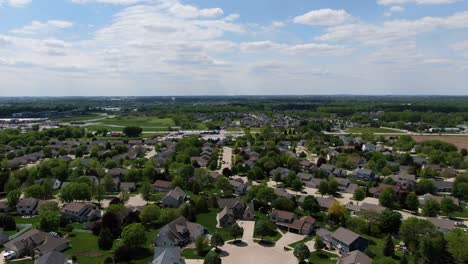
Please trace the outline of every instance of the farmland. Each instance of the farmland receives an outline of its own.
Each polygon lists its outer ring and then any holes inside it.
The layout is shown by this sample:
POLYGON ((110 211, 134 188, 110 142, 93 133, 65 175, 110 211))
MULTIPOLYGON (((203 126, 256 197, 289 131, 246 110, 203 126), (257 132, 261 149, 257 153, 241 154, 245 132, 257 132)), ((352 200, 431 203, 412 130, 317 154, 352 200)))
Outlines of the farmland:
POLYGON ((432 140, 437 140, 442 141, 453 144, 454 145, 459 149, 463 149, 464 148, 468 149, 468 136, 461 136, 463 135, 457 136, 447 135, 441 136, 437 135, 431 136, 433 135, 419 135, 417 136, 412 136, 415 141, 418 142, 422 142, 432 140))

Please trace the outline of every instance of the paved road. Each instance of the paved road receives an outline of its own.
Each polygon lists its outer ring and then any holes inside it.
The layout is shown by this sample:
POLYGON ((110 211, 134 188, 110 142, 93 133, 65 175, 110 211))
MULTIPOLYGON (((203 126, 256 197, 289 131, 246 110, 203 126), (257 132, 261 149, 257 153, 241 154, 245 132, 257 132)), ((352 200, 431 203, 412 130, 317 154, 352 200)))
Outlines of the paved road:
POLYGON ((233 152, 231 147, 223 147, 223 150, 221 162, 221 166, 219 172, 222 173, 222 171, 224 168, 228 168, 231 169, 232 161, 232 152, 233 152))
POLYGON ((275 247, 279 249, 283 249, 284 247, 296 242, 302 240, 306 237, 303 235, 296 234, 288 232, 282 236, 276 243, 275 247))

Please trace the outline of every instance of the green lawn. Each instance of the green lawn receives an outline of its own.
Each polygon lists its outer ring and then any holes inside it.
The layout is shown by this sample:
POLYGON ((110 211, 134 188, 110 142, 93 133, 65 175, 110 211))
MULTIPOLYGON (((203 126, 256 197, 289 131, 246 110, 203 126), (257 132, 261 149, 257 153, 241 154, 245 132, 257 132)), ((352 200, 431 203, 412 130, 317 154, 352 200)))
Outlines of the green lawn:
POLYGON ((196 222, 202 225, 207 229, 210 234, 215 234, 213 233, 219 232, 225 241, 230 240, 235 238, 229 234, 229 230, 224 228, 217 228, 216 226, 217 222, 216 218, 217 214, 217 209, 210 209, 209 213, 204 213, 196 215, 196 222))
POLYGON ((336 264, 339 257, 336 255, 328 252, 322 251, 320 253, 316 251, 314 252, 312 252, 309 258, 309 263, 318 264, 336 264))
POLYGON ((452 217, 455 217, 468 218, 468 205, 467 203, 463 203, 461 204, 462 208, 462 211, 457 211, 451 214, 452 217))
POLYGON ((346 132, 351 133, 401 133, 400 131, 391 129, 383 128, 365 127, 362 127, 358 128, 349 128, 345 130, 346 132))
MULTIPOLYGON (((282 236, 282 235, 279 231, 275 230, 274 233, 274 235, 264 236, 263 236, 263 240, 267 241, 274 242, 278 241, 282 236)), ((269 217, 259 212, 256 212, 256 216, 257 220, 255 223, 255 225, 262 219, 269 219, 269 217)), ((257 235, 254 232, 254 238, 261 239, 262 237, 257 235)))
POLYGON ((183 249, 181 254, 184 258, 189 259, 203 259, 204 257, 198 255, 195 249, 188 248, 184 248, 186 249, 183 249))
POLYGON ((106 258, 107 257, 112 255, 111 251, 103 251, 99 249, 97 241, 98 237, 88 233, 77 233, 73 232, 69 238, 71 247, 64 252, 70 259, 74 256, 76 256, 80 264, 84 264, 103 263, 106 258))
POLYGON ((102 120, 99 122, 105 125, 128 126, 153 127, 163 127, 165 128, 175 126, 175 123, 173 119, 169 118, 144 117, 116 117, 114 118, 113 118, 102 120))
POLYGON ((293 248, 298 244, 301 243, 305 243, 314 239, 315 239, 315 236, 308 236, 303 239, 304 240, 298 241, 288 245, 289 246, 293 248))
POLYGON ((34 261, 30 259, 25 259, 27 260, 23 260, 11 262, 8 263, 23 264, 33 264, 34 262, 34 261))
POLYGON ((63 122, 82 121, 85 121, 92 120, 105 117, 104 115, 95 114, 92 114, 88 115, 84 115, 78 116, 66 117, 54 119, 52 120, 55 120, 63 122))
MULTIPOLYGON (((390 263, 392 262, 396 264, 399 263, 401 254, 400 252, 396 252, 396 256, 392 257, 386 257, 383 255, 383 251, 385 238, 377 238, 366 235, 361 235, 369 240, 369 247, 370 253, 371 251, 374 256, 373 257, 374 263, 379 263, 381 262, 390 263)), ((393 240, 395 245, 397 245, 400 241, 394 238, 393 240)))
POLYGON ((14 216, 14 217, 16 224, 32 224, 34 228, 39 226, 40 218, 39 216, 34 216, 30 218, 23 218, 20 216, 14 216))

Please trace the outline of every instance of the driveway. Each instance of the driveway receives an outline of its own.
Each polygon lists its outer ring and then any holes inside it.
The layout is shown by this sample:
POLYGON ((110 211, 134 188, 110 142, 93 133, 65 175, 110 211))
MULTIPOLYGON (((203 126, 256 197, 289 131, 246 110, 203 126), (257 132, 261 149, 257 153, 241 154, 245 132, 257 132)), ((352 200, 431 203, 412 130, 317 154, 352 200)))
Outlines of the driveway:
POLYGON ((220 173, 222 173, 222 171, 224 168, 228 168, 231 169, 232 157, 232 148, 230 147, 223 147, 222 160, 220 169, 220 173))
POLYGON ((242 241, 243 241, 249 244, 253 243, 253 239, 255 222, 253 221, 238 221, 239 226, 244 228, 244 232, 243 234, 242 241))
POLYGON ((288 232, 282 236, 276 243, 275 247, 279 249, 283 249, 284 247, 296 242, 302 240, 306 237, 303 235, 296 234, 288 232))

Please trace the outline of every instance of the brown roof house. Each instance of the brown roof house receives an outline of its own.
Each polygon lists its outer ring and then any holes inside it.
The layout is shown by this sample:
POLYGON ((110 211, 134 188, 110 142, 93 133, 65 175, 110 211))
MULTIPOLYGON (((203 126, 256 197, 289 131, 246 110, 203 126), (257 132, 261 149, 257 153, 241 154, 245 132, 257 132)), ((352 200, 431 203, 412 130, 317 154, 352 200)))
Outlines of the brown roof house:
POLYGON ((33 198, 29 197, 31 198, 26 198, 22 199, 18 202, 16 207, 17 211, 18 214, 23 215, 35 215, 38 213, 38 209, 40 200, 35 198, 33 198))
POLYGON ((64 217, 73 221, 82 222, 86 222, 95 220, 100 218, 101 216, 101 212, 95 208, 94 204, 84 203, 73 202, 64 206, 61 211, 62 211, 63 218, 64 217))
POLYGON ((176 188, 170 191, 162 198, 161 203, 163 206, 167 207, 176 208, 180 206, 184 201, 186 197, 186 193, 179 187, 177 186, 176 188))
POLYGON ((337 263, 338 264, 370 264, 372 263, 372 259, 370 257, 358 250, 356 250, 342 255, 341 256, 337 263))
POLYGON ((254 207, 252 202, 247 204, 243 200, 239 198, 225 198, 223 199, 219 199, 218 202, 219 207, 221 210, 217 216, 218 227, 227 227, 231 226, 238 220, 254 220, 255 216, 254 207))
POLYGON ((162 180, 157 180, 153 183, 153 187, 156 192, 161 192, 165 193, 170 191, 171 189, 171 182, 162 180))
POLYGON ((188 221, 185 217, 181 216, 164 226, 160 229, 158 235, 155 240, 156 247, 169 247, 184 246, 195 241, 198 236, 205 234, 205 229, 202 225, 188 221))
POLYGON ((270 214, 271 220, 275 222, 278 227, 288 230, 288 232, 297 233, 303 235, 310 235, 314 229, 314 225, 316 220, 312 217, 308 216, 304 216, 299 219, 296 214, 291 212, 279 210, 273 210, 270 214))
POLYGON ((439 218, 427 217, 427 220, 433 224, 439 231, 444 233, 453 230, 455 227, 455 222, 449 219, 443 219, 439 218))
POLYGON ((334 232, 330 232, 326 230, 320 229, 316 234, 321 237, 325 244, 331 247, 338 249, 340 253, 348 253, 355 250, 365 251, 367 249, 369 242, 366 238, 362 237, 359 235, 348 229, 340 227, 334 232))
POLYGON ((69 247, 69 242, 67 239, 59 238, 54 237, 44 232, 40 231, 36 229, 32 229, 11 240, 4 244, 4 249, 7 251, 15 251, 18 257, 25 256, 25 255, 30 256, 37 258, 46 254, 53 251, 63 251, 69 247))

